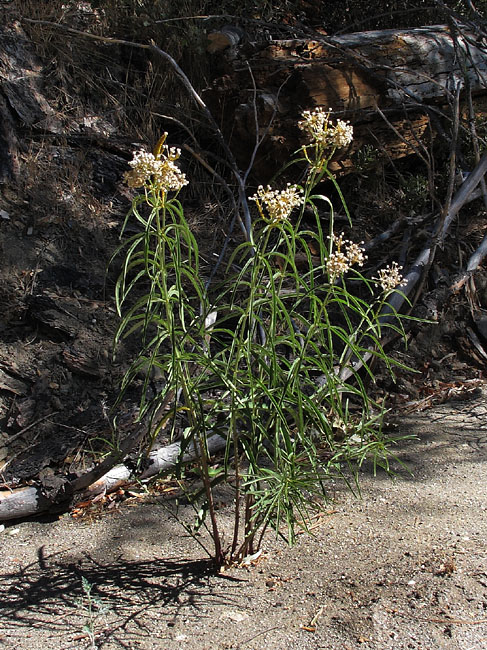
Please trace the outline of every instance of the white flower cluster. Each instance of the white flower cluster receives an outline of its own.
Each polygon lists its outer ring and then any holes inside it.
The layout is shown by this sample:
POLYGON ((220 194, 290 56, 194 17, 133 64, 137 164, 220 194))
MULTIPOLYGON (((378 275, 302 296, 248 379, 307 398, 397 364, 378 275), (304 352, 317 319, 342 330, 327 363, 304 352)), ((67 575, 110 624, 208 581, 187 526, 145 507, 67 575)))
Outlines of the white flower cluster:
POLYGON ((293 209, 303 204, 302 189, 297 186, 288 183, 286 189, 282 190, 274 190, 269 186, 266 188, 259 186, 256 194, 249 198, 257 203, 261 215, 265 217, 263 208, 265 207, 270 223, 277 223, 288 219, 293 209))
POLYGON ((366 257, 363 249, 360 245, 349 240, 344 240, 344 232, 338 236, 334 234, 331 236, 332 244, 335 248, 329 255, 326 265, 327 270, 332 280, 338 276, 345 273, 355 264, 362 267, 366 257))
POLYGON ((300 129, 307 132, 316 143, 326 148, 342 148, 348 146, 353 139, 353 128, 349 123, 338 119, 334 125, 330 120, 332 109, 325 111, 323 108, 319 107, 311 111, 303 111, 302 116, 303 120, 298 123, 300 129))
POLYGON ((174 147, 168 147, 164 145, 158 155, 142 151, 135 152, 132 160, 129 164, 132 170, 125 173, 124 179, 128 186, 132 188, 138 188, 143 186, 150 181, 160 189, 165 192, 172 191, 178 191, 184 186, 188 184, 185 174, 178 168, 174 161, 180 157, 180 150, 174 147))
POLYGON ((393 261, 391 266, 388 266, 378 271, 378 277, 373 279, 377 281, 381 286, 384 292, 390 291, 400 285, 404 284, 404 278, 400 272, 402 267, 398 266, 397 262, 393 261))

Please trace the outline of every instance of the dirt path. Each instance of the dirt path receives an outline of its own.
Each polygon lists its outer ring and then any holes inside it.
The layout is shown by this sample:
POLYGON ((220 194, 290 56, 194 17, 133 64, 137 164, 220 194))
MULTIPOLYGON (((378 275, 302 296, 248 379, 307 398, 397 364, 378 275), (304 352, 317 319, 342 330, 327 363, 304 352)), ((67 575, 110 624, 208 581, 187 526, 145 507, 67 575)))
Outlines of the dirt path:
MULTIPOLYGON (((255 567, 235 569, 219 577, 208 573, 203 554, 168 515, 156 496, 130 507, 129 503, 91 523, 75 521, 66 516, 55 522, 14 523, 0 534, 0 648, 40 650, 94 647, 82 627, 89 623, 86 594, 82 608, 82 576, 93 586, 92 593, 110 608, 92 622, 98 648, 217 650, 227 648, 288 650, 297 649, 350 650, 355 648, 380 650, 439 649, 480 650, 487 647, 487 404, 485 391, 470 401, 452 402, 402 420, 400 432, 417 434, 418 440, 401 444, 397 455, 410 467, 412 477, 402 471, 394 482, 364 470, 362 480, 363 500, 357 501, 338 486, 329 516, 317 520, 314 537, 300 536, 296 548, 288 549, 281 540, 268 539, 262 556, 255 567)), ((223 507, 221 517, 230 517, 223 507)))

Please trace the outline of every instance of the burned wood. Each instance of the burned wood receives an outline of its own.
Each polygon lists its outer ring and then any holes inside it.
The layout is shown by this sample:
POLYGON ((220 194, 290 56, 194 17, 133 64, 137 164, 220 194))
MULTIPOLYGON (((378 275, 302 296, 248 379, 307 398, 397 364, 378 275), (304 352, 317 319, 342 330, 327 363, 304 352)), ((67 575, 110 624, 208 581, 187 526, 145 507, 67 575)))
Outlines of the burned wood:
POLYGON ((59 133, 62 129, 54 111, 42 92, 42 65, 34 53, 32 44, 18 23, 0 26, 0 182, 5 182, 14 178, 18 174, 20 145, 17 134, 19 126, 59 133))
POLYGON ((72 372, 88 378, 95 379, 100 377, 100 368, 98 363, 94 360, 87 357, 82 351, 71 348, 65 348, 62 353, 63 359, 67 368, 72 372))
POLYGON ((74 338, 77 334, 80 328, 80 324, 76 317, 65 310, 50 297, 43 295, 34 295, 29 297, 28 302, 29 305, 28 314, 29 319, 36 323, 47 335, 55 340, 69 340, 74 338))
POLYGON ((4 390, 18 396, 25 395, 28 389, 28 385, 23 381, 15 378, 11 375, 0 368, 0 390, 4 390))
POLYGON ((25 433, 33 428, 45 420, 53 417, 59 413, 58 411, 56 412, 48 413, 48 414, 38 419, 34 422, 28 425, 8 438, 8 444, 10 445, 17 439, 22 437, 25 433))
POLYGON ((18 23, 12 25, 4 26, 0 30, 0 86, 14 115, 22 124, 55 132, 60 132, 61 124, 55 115, 55 111, 49 104, 42 91, 42 64, 34 53, 32 44, 18 23))
POLYGON ((225 25, 219 30, 208 34, 208 39, 209 43, 206 50, 211 54, 224 51, 230 48, 236 48, 242 40, 244 34, 243 30, 238 27, 230 25, 225 25))
POLYGON ((16 135, 15 122, 7 103, 6 99, 0 91, 0 183, 5 183, 12 180, 17 176, 19 168, 19 142, 16 135))
POLYGON ((242 165, 248 159, 256 138, 254 112, 256 108, 259 122, 258 131, 265 128, 272 112, 277 106, 277 114, 270 129, 269 138, 262 146, 256 161, 256 176, 263 182, 279 168, 301 144, 301 134, 297 127, 300 113, 315 106, 330 107, 342 118, 348 119, 353 123, 356 136, 351 150, 333 163, 336 172, 352 169, 351 154, 366 143, 376 144, 376 138, 392 159, 412 154, 431 129, 430 112, 445 104, 451 95, 452 83, 459 85, 466 77, 474 95, 486 93, 487 79, 487 65, 484 47, 468 33, 451 35, 448 27, 440 25, 406 30, 385 30, 351 34, 335 38, 283 40, 267 43, 249 55, 243 47, 239 57, 228 62, 225 74, 215 81, 204 97, 220 118, 225 134, 242 165), (379 119, 377 108, 387 115, 394 132, 379 119), (255 104, 249 69, 255 82, 257 93, 255 104), (458 59, 459 50, 465 54, 463 62, 458 59))

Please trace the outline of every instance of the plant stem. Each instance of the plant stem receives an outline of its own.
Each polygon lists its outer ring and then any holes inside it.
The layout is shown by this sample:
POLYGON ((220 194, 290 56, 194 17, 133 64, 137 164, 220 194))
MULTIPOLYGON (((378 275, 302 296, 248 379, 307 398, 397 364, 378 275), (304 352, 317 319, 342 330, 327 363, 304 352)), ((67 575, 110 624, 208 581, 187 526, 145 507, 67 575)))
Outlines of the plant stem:
POLYGON ((200 451, 199 449, 203 481, 208 505, 208 509, 212 526, 212 534, 215 550, 215 557, 214 559, 217 566, 223 566, 225 560, 221 542, 221 538, 215 511, 213 492, 209 475, 206 443, 203 439, 201 434, 198 430, 198 434, 196 439, 200 447, 200 451))

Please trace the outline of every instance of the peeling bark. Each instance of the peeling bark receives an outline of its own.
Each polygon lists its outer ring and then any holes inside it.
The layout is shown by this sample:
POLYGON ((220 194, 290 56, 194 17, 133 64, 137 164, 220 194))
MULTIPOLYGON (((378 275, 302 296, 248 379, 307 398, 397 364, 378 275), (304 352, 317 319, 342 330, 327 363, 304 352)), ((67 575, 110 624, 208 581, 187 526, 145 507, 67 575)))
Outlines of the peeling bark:
POLYGON ((436 128, 430 116, 441 117, 440 107, 446 104, 457 83, 463 84, 466 78, 474 95, 487 94, 487 60, 485 48, 472 33, 451 35, 448 27, 439 25, 406 30, 388 30, 365 32, 317 40, 292 40, 272 41, 266 44, 245 44, 240 48, 238 57, 227 61, 225 73, 214 81, 204 98, 219 118, 232 148, 241 164, 249 161, 257 136, 262 136, 270 121, 269 137, 262 144, 258 153, 254 170, 260 182, 264 182, 282 166, 302 143, 302 134, 297 127, 301 111, 318 106, 330 108, 340 117, 350 120, 354 126, 355 136, 353 146, 333 162, 334 172, 349 171, 353 168, 353 153, 367 144, 384 151, 386 155, 393 159, 413 154, 431 139, 431 132, 436 128))

